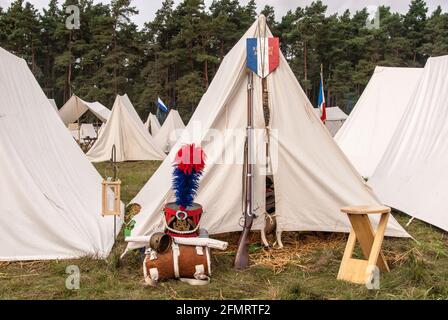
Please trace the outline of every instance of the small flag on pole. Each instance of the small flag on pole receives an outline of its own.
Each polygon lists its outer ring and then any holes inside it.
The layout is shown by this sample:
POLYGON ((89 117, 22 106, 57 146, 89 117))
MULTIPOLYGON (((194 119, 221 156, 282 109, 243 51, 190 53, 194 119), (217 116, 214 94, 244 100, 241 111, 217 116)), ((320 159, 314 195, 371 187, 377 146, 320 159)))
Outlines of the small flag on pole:
POLYGON ((265 78, 279 66, 279 38, 273 37, 269 38, 247 38, 247 67, 261 78, 265 78))
POLYGON ((168 113, 168 108, 160 98, 159 96, 156 104, 159 109, 166 113, 167 111, 168 113))
POLYGON ((318 108, 320 109, 321 113, 321 121, 325 123, 326 121, 326 104, 324 88, 323 76, 323 72, 321 72, 320 86, 319 90, 318 103, 318 108))

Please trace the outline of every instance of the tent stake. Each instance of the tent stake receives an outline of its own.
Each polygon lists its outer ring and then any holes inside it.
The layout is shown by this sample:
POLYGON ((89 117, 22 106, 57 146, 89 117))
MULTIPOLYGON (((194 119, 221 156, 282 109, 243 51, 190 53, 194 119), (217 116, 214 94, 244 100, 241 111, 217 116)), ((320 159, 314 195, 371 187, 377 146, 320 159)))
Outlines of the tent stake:
POLYGON ((412 222, 414 221, 415 217, 412 217, 409 221, 409 222, 404 226, 409 227, 412 222))
MULTIPOLYGON (((116 152, 116 148, 115 143, 112 147, 111 156, 111 160, 113 168, 113 181, 117 181, 117 171, 116 152)), ((114 241, 115 243, 117 239, 116 224, 116 215, 114 215, 114 241)))

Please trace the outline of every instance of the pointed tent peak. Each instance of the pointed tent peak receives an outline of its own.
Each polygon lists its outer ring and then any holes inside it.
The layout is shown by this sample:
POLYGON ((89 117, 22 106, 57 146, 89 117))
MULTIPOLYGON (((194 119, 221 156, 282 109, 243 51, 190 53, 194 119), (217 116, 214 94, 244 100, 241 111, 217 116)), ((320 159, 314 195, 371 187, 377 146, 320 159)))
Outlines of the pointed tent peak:
POLYGON ((178 111, 177 110, 171 109, 164 123, 164 126, 167 121, 167 120, 172 122, 174 123, 176 128, 184 128, 185 126, 181 117, 178 111))
POLYGON ((127 112, 131 117, 136 124, 139 125, 143 124, 130 99, 127 94, 122 94, 124 95, 117 95, 114 104, 112 111, 115 108, 123 107, 126 108, 127 112))
POLYGON ((111 111, 98 101, 88 102, 73 94, 67 101, 59 110, 59 114, 64 123, 67 124, 75 122, 86 112, 89 110, 100 120, 105 123, 108 119, 111 111))
POLYGON ((180 114, 179 114, 178 110, 172 109, 171 108, 170 113, 172 113, 172 116, 171 117, 181 118, 180 114))
POLYGON ((268 24, 266 16, 264 14, 260 14, 249 29, 248 28, 248 32, 252 30, 254 31, 252 32, 254 37, 271 37, 272 35, 271 31, 268 24))
POLYGON ((133 106, 127 94, 122 95, 117 95, 114 104, 110 117, 105 126, 101 131, 97 140, 87 154, 88 159, 93 162, 100 162, 110 160, 110 152, 114 144, 117 151, 117 161, 152 160, 164 160, 165 154, 157 146, 133 106))
POLYGON ((131 103, 129 98, 127 94, 126 93, 122 95, 118 94, 117 95, 115 101, 120 100, 125 101, 123 102, 129 103, 127 102, 131 103))
POLYGON ((177 110, 171 109, 165 121, 155 137, 155 140, 158 146, 164 151, 169 152, 180 137, 182 132, 185 127, 185 125, 177 110))

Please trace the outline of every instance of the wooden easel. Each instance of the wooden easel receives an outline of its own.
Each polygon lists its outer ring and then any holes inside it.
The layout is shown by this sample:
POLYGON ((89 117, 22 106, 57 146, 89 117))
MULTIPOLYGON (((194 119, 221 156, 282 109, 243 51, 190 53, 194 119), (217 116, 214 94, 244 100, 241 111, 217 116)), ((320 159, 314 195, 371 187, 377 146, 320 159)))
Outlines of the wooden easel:
POLYGON ((390 272, 389 268, 381 249, 391 209, 384 206, 358 206, 342 208, 341 212, 347 214, 352 226, 339 271, 337 279, 351 282, 359 284, 366 284, 371 281, 376 265, 382 272, 390 272), (359 241, 363 254, 368 260, 356 259, 352 258, 352 256, 357 239, 359 241), (374 232, 368 214, 381 214, 380 221, 376 232, 374 232))

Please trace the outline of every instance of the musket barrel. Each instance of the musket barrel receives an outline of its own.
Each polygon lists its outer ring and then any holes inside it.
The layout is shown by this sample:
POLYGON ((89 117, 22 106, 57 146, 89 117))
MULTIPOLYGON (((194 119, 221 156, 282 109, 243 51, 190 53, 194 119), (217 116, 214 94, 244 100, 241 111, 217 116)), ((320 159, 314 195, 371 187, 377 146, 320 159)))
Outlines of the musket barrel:
POLYGON ((245 180, 246 186, 245 193, 244 226, 239 242, 238 250, 237 251, 234 265, 236 269, 243 269, 248 267, 249 261, 248 247, 249 245, 249 235, 253 222, 253 165, 254 161, 253 148, 253 72, 248 71, 247 107, 247 140, 245 156, 246 175, 245 180))

